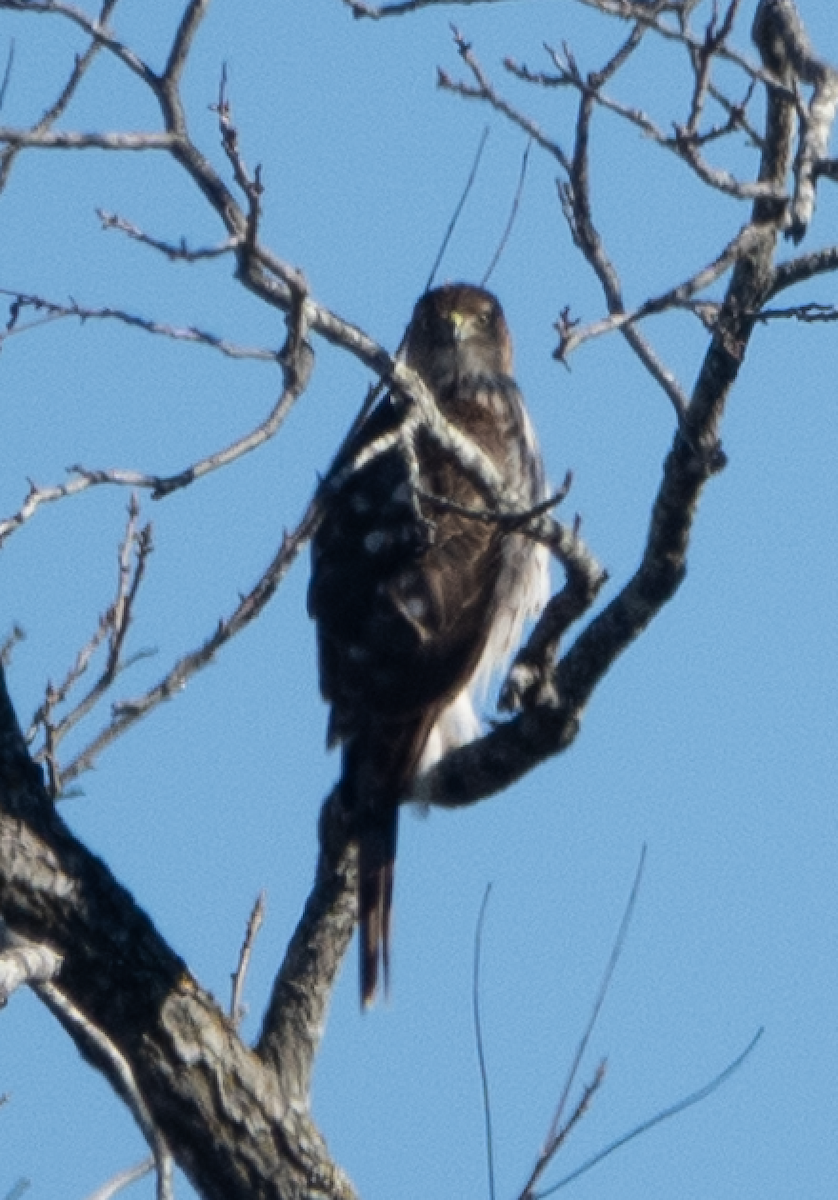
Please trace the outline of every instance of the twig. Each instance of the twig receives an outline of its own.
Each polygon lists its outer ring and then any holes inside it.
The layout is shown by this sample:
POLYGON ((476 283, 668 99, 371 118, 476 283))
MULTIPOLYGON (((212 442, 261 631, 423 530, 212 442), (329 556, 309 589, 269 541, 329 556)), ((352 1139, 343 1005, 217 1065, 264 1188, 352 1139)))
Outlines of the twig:
POLYGON ((182 656, 159 682, 139 697, 114 703, 110 721, 62 771, 62 780, 65 785, 92 767, 99 755, 121 735, 162 703, 182 691, 189 679, 212 661, 217 652, 256 618, 274 594, 297 556, 310 537, 319 519, 319 505, 313 499, 298 527, 290 533, 286 532, 273 560, 255 586, 243 597, 228 618, 220 620, 214 632, 196 649, 182 656))
POLYGON ((9 665, 11 661, 15 646, 25 639, 25 633, 21 626, 14 624, 10 632, 0 644, 0 669, 6 669, 9 665))
MULTIPOLYGON (((31 1180, 21 1177, 2 1200, 21 1200, 21 1198, 31 1186, 31 1180)), ((5 1101, 6 1097, 0 1097, 0 1102, 5 1101)))
MULTIPOLYGON (((667 134, 644 111, 621 103, 602 91, 595 75, 584 77, 570 56, 564 62, 557 52, 548 46, 547 49, 559 73, 555 76, 533 71, 510 58, 504 60, 504 67, 517 78, 525 82, 546 87, 572 86, 584 97, 632 124, 658 145, 675 154, 706 184, 721 192, 739 199, 753 199, 759 197, 782 199, 783 193, 767 183, 742 181, 725 169, 711 164, 699 154, 699 146, 706 141, 711 141, 734 131, 738 126, 732 114, 725 125, 700 138, 689 126, 676 128, 674 136, 667 134)), ((494 95, 484 88, 482 96, 473 88, 468 94, 487 100, 496 107, 494 95)))
POLYGON ((266 900, 266 894, 263 889, 257 896, 246 927, 245 936, 240 951, 238 965, 231 977, 232 985, 230 1008, 230 1016, 234 1026, 238 1027, 246 1013, 246 1009, 242 1004, 242 994, 255 941, 264 919, 266 900))
POLYGON ((572 1172, 553 1185, 535 1195, 532 1200, 543 1200, 581 1177, 611 1154, 631 1141, 672 1117, 676 1116, 708 1097, 730 1079, 752 1053, 763 1034, 764 1030, 760 1028, 745 1049, 723 1070, 709 1082, 695 1091, 637 1126, 626 1134, 611 1143, 572 1172))
POLYGON ((620 331, 652 315, 688 305, 697 293, 704 290, 730 270, 740 257, 747 254, 758 238, 758 232, 750 223, 745 225, 712 262, 685 281, 646 301, 633 310, 613 312, 610 316, 584 326, 565 318, 556 324, 560 342, 553 354, 556 359, 563 362, 584 342, 616 330, 620 331))
POLYGON ((479 168, 490 131, 489 126, 485 126, 481 136, 471 169, 459 200, 447 228, 425 285, 425 291, 430 290, 447 248, 458 222, 466 201, 476 179, 479 168))
MULTIPOLYGON (((74 318, 82 322, 104 320, 113 320, 158 336, 162 336, 172 340, 202 345, 215 349, 229 358, 273 362, 277 361, 277 352, 266 348, 243 346, 193 326, 175 326, 110 307, 86 307, 75 302, 62 304, 43 297, 0 288, 0 294, 11 298, 10 316, 4 331, 0 329, 0 346, 9 338, 60 319, 74 318), (27 307, 46 315, 28 322, 21 322, 20 315, 27 307)), ((202 252, 184 252, 183 257, 198 258, 202 252)), ((207 251, 203 256, 208 256, 213 252, 207 251)))
POLYGON ((100 46, 116 56, 127 68, 154 89, 158 82, 157 76, 145 62, 114 35, 104 22, 114 6, 113 0, 106 0, 98 18, 92 18, 81 9, 60 0, 0 0, 0 9, 37 14, 62 16, 85 32, 100 46))
MULTIPOLYGON (((93 38, 85 53, 76 57, 72 71, 65 86, 56 100, 45 112, 33 128, 37 131, 47 130, 64 114, 83 78, 99 52, 101 45, 93 38)), ((0 193, 5 188, 18 150, 12 146, 0 153, 0 193)), ((0 110, 2 110, 7 85, 10 79, 13 57, 14 43, 12 40, 6 74, 0 94, 0 110)), ((105 24, 115 7, 118 0, 104 0, 99 15, 99 24, 105 24)))
POLYGON ((533 1200, 536 1184, 565 1141, 571 1129, 580 1119, 604 1076, 604 1063, 599 1067, 593 1083, 585 1090, 582 1099, 569 1120, 563 1126, 562 1119, 569 1096, 610 986, 620 956, 624 946, 639 892, 646 856, 645 844, 642 849, 632 886, 604 974, 586 1026, 573 1059, 541 1153, 518 1200, 533 1200))
POLYGON ((484 100, 528 134, 530 138, 544 148, 567 170, 569 164, 567 156, 557 142, 549 138, 537 124, 503 99, 495 90, 472 51, 471 46, 458 29, 452 25, 452 33, 458 53, 470 70, 476 82, 475 86, 454 80, 442 68, 438 69, 437 80, 440 88, 469 99, 484 100))
POLYGON ((118 214, 108 212, 102 209, 96 209, 104 230, 114 230, 124 233, 127 237, 162 253, 171 261, 193 262, 217 258, 232 252, 237 244, 235 239, 229 238, 217 246, 190 249, 184 238, 177 244, 164 241, 148 235, 131 222, 118 214))
POLYGON ((157 1173, 157 1200, 173 1200, 172 1185, 172 1160, 164 1141, 139 1090, 129 1063, 113 1042, 64 996, 57 986, 50 982, 33 984, 33 989, 46 1006, 61 1017, 63 1023, 71 1028, 77 1041, 94 1063, 106 1059, 109 1069, 109 1076, 117 1081, 119 1093, 134 1117, 151 1149, 157 1173))
POLYGON ((17 512, 0 521, 0 545, 31 518, 41 506, 78 494, 93 486, 110 485, 151 490, 152 499, 158 500, 225 466, 261 446, 278 432, 292 408, 307 387, 313 363, 312 352, 303 332, 308 306, 303 296, 295 309, 288 317, 289 330, 285 345, 279 354, 271 353, 270 357, 281 364, 285 378, 285 386, 274 407, 264 421, 250 432, 224 448, 172 475, 163 476, 122 469, 97 469, 76 465, 69 470, 76 477, 63 484, 39 487, 32 483, 25 501, 17 512))
POLYGON ((483 932, 486 913, 491 891, 491 882, 486 888, 479 912, 474 941, 472 999, 473 1022, 481 1085, 484 1119, 489 1191, 489 1200, 495 1200, 494 1144, 493 1139, 490 1087, 485 1057, 482 1027, 480 996, 480 975, 483 932))
POLYGON ((240 151, 238 132, 233 122, 232 111, 227 92, 227 68, 225 63, 222 68, 217 104, 213 107, 217 115, 222 145, 233 170, 234 179, 246 197, 248 206, 244 247, 251 255, 255 252, 258 242, 258 230, 261 213, 261 198, 264 190, 261 179, 261 167, 257 165, 252 175, 248 170, 240 151))
POLYGON ((457 503, 445 497, 428 493, 418 487, 414 489, 417 497, 439 511, 451 512, 470 520, 497 526, 508 532, 517 531, 543 543, 550 544, 556 535, 553 521, 539 520, 567 498, 572 480, 572 473, 568 472, 562 487, 546 499, 529 508, 508 511, 502 506, 490 509, 474 509, 457 503))
POLYGON ((506 226, 488 268, 480 282, 481 287, 486 286, 505 249, 515 223, 523 193, 532 141, 530 138, 525 148, 522 159, 518 182, 506 226))
POLYGON ((98 703, 112 685, 123 665, 122 653, 138 592, 141 585, 152 546, 150 524, 138 530, 139 504, 133 495, 129 505, 126 532, 120 547, 118 579, 115 599, 100 620, 97 630, 80 652, 62 684, 57 689, 50 684, 44 701, 33 719, 28 736, 30 742, 39 726, 44 730, 44 746, 34 757, 36 761, 46 761, 50 794, 56 799, 62 791, 62 775, 57 756, 58 747, 64 738, 98 703), (106 637, 108 642, 108 652, 102 672, 87 693, 63 718, 56 722, 52 719, 55 708, 66 701, 71 690, 86 672, 94 654, 106 637))
POLYGON ((499 711, 514 712, 542 707, 554 708, 559 704, 561 683, 555 665, 561 640, 571 626, 589 610, 608 578, 608 574, 588 550, 580 536, 580 521, 578 516, 570 529, 554 521, 553 537, 545 543, 564 568, 566 578, 564 587, 548 601, 527 641, 518 651, 500 691, 498 705, 499 711))
POLYGON ((755 319, 760 322, 766 322, 777 319, 794 319, 807 323, 832 322, 838 320, 838 306, 810 302, 805 304, 785 308, 763 309, 753 314, 755 319))
POLYGON ((15 42, 14 38, 10 38, 6 63, 3 74, 2 82, 0 82, 0 111, 2 111, 11 77, 14 62, 15 52, 15 42))
MULTIPOLYGON (((379 6, 366 3, 365 0, 343 0, 344 4, 350 9, 356 18, 369 18, 377 20, 384 17, 405 15, 419 10, 426 7, 440 6, 445 3, 450 4, 452 0, 407 0, 379 6)), ((488 0, 453 0, 456 4, 466 5, 476 3, 486 3, 488 0)))

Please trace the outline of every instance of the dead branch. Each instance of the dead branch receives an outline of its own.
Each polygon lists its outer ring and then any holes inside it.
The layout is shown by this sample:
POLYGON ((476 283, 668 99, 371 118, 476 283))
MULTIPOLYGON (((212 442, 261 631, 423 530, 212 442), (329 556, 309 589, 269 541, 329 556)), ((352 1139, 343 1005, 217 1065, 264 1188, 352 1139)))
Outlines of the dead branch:
POLYGON ((624 1135, 612 1142, 572 1172, 539 1193, 533 1200, 544 1200, 578 1179, 617 1150, 669 1119, 702 1102, 727 1082, 740 1068, 755 1049, 764 1031, 760 1028, 744 1050, 717 1075, 705 1085, 641 1123, 624 1135))
MULTIPOLYGON (((0 330, 0 347, 10 338, 58 320, 70 318, 77 319, 80 323, 112 320, 149 333, 176 341, 201 345, 214 349, 229 358, 270 362, 277 362, 277 352, 266 348, 241 346, 219 336, 192 326, 177 327, 122 310, 108 307, 91 308, 74 302, 62 304, 43 297, 0 288, 0 294, 11 298, 10 315, 5 330, 0 330), (20 320, 22 312, 30 308, 43 315, 29 322, 20 320)), ((212 257, 213 251, 184 252, 183 258, 212 257)))
POLYGON ((11 930, 23 937, 48 928, 51 948, 63 959, 60 990, 52 984, 38 985, 40 996, 79 1047, 124 1099, 131 1097, 134 1113, 157 1148, 164 1143, 207 1200, 251 1200, 257 1189, 264 1200, 325 1196, 333 1200, 354 1200, 355 1194, 344 1174, 333 1164, 305 1104, 291 1102, 296 1091, 281 1062, 269 1066, 240 1041, 230 1023, 99 858, 91 854, 62 821, 42 786, 39 769, 31 763, 0 673, 0 907, 11 930), (43 866, 37 873, 28 869, 35 860, 43 866))
POLYGON ((136 526, 140 507, 133 496, 129 506, 126 532, 119 551, 119 572, 115 599, 100 619, 97 629, 80 652, 62 684, 56 687, 49 683, 44 701, 34 716, 27 740, 31 742, 40 727, 44 734, 44 746, 34 755, 35 761, 44 761, 47 765, 50 795, 54 800, 62 792, 62 775, 57 754, 59 745, 69 732, 92 711, 112 686, 117 676, 124 667, 123 650, 137 595, 142 582, 152 546, 150 524, 141 529, 136 526), (54 718, 55 709, 66 702, 70 693, 86 672, 96 651, 106 639, 108 646, 105 664, 98 678, 88 691, 65 716, 58 720, 54 718))
POLYGON ((193 249, 189 248, 184 237, 178 244, 163 241, 147 234, 134 224, 118 214, 110 213, 102 209, 96 209, 97 215, 100 219, 104 230, 115 230, 123 233, 129 238, 162 253, 171 261, 193 262, 220 257, 230 253, 235 247, 235 241, 229 238, 217 246, 193 249))
POLYGON ((229 617, 220 620, 215 630, 198 648, 183 655, 157 684, 138 697, 117 701, 112 704, 111 719, 61 771, 62 783, 66 785, 91 768, 104 750, 127 731, 161 704, 177 695, 194 675, 210 663, 218 651, 259 615, 276 591, 302 548, 307 544, 319 515, 319 506, 312 501, 299 525, 290 533, 286 532, 273 560, 257 583, 240 601, 229 617))
MULTIPOLYGON (((46 133, 66 111, 82 80, 94 61, 101 47, 96 40, 92 39, 86 51, 81 56, 77 56, 67 82, 56 100, 45 112, 33 128, 32 133, 46 133)), ((0 154, 0 193, 4 190, 16 156, 21 147, 11 145, 0 154)), ((98 24, 105 25, 119 0, 105 0, 99 13, 98 24)), ((13 60, 13 42, 0 95, 0 110, 2 110, 3 101, 10 76, 13 60)))
MULTIPOLYGON (((453 752, 417 783, 423 801, 452 807, 469 804, 505 788, 545 757, 563 752, 576 738, 587 703, 614 661, 674 595, 682 581, 698 498, 708 481, 726 462, 719 443, 720 423, 755 324, 753 314, 760 311, 774 282, 774 256, 784 213, 768 196, 756 199, 751 220, 756 233, 747 253, 737 259, 706 357, 664 466, 663 482, 654 503, 649 534, 640 568, 610 604, 583 630, 557 665, 558 706, 542 705, 525 712, 471 744, 453 752)), ((587 186, 587 128, 592 100, 583 95, 577 127, 577 146, 566 204, 581 247, 611 288, 613 282, 601 257, 601 244, 589 221, 587 186)), ((760 179, 779 190, 790 168, 794 129, 794 105, 785 86, 770 89, 760 179)), ((618 292, 612 292, 613 311, 622 305, 618 292)))
POLYGON ((266 900, 266 894, 263 889, 257 897, 248 920, 236 970, 231 976, 232 982, 230 1009, 230 1018, 237 1028, 246 1014, 246 1009, 242 1003, 243 990, 255 941, 264 919, 266 900))
POLYGON ((129 1062, 106 1033, 85 1015, 63 992, 57 985, 48 980, 31 985, 41 1000, 69 1031, 83 1055, 101 1069, 107 1064, 106 1074, 110 1077, 115 1089, 131 1112, 151 1150, 157 1174, 157 1200, 172 1200, 172 1160, 163 1138, 141 1093, 129 1062))
POLYGON ((747 253, 758 235, 752 225, 748 224, 731 240, 714 261, 698 271, 687 280, 644 302, 632 311, 617 312, 602 320, 585 325, 563 321, 556 326, 560 336, 559 344, 553 355, 560 361, 565 361, 570 354, 586 341, 615 330, 620 330, 645 318, 675 308, 687 307, 695 296, 715 282, 734 266, 739 257, 747 253))
POLYGON ((0 548, 9 536, 23 526, 41 506, 74 496, 94 486, 109 485, 151 490, 152 499, 159 500, 225 466, 258 448, 277 434, 295 403, 307 388, 313 364, 311 348, 305 337, 306 302, 303 294, 289 316, 289 327, 285 345, 279 353, 265 352, 273 361, 277 361, 283 370, 285 386, 272 410, 260 425, 226 447, 171 475, 163 476, 122 469, 95 469, 77 465, 68 470, 75 477, 63 484, 40 488, 32 482, 25 501, 17 512, 0 521, 0 548))

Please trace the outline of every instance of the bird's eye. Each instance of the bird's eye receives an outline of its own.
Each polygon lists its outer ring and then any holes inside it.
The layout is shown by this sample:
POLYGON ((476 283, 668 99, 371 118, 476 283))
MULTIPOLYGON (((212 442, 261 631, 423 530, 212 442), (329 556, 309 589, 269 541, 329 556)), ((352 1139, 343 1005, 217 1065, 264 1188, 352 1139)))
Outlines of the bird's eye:
POLYGON ((491 318, 491 312, 488 310, 483 310, 477 314, 477 322, 480 327, 485 327, 489 325, 491 318))

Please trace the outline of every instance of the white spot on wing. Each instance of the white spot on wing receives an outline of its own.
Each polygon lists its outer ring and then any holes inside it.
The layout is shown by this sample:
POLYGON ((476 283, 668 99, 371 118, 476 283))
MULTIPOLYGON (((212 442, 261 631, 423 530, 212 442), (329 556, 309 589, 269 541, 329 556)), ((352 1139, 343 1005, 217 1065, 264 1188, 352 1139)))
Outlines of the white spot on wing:
POLYGON ((390 535, 379 530, 375 530, 366 535, 363 540, 363 546, 369 553, 374 554, 381 552, 390 542, 390 535))

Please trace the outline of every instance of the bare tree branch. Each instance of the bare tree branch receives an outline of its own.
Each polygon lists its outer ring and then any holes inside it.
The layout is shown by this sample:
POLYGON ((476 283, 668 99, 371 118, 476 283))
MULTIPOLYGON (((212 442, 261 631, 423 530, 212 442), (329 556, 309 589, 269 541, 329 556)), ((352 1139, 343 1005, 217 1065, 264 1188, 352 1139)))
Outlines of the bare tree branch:
POLYGON ((109 1037, 66 997, 58 986, 48 980, 31 984, 39 997, 70 1032, 83 1055, 101 1068, 103 1062, 107 1064, 107 1072, 116 1090, 131 1112, 150 1146, 157 1174, 157 1200, 172 1200, 172 1160, 165 1143, 140 1091, 128 1061, 109 1037))
MULTIPOLYGON (((614 663, 676 593, 684 574, 696 507, 706 484, 724 465, 719 426, 756 324, 774 318, 833 319, 834 311, 809 303, 785 310, 766 310, 767 299, 795 283, 838 268, 835 247, 775 267, 777 240, 786 223, 794 237, 809 223, 817 180, 838 171, 826 158, 826 141, 838 101, 836 74, 812 54, 792 0, 759 0, 753 33, 763 64, 757 67, 729 44, 740 0, 730 0, 699 34, 690 27, 694 3, 582 0, 589 8, 630 23, 629 34, 600 71, 582 75, 569 52, 552 55, 558 75, 538 77, 511 63, 510 70, 531 82, 575 88, 579 99, 572 154, 499 94, 462 34, 455 35, 467 82, 439 74, 442 88, 489 104, 550 154, 563 173, 559 196, 572 236, 600 281, 609 317, 580 329, 564 314, 559 346, 565 353, 596 333, 617 329, 674 406, 678 421, 638 571, 556 660, 560 641, 591 606, 606 577, 580 539, 578 520, 570 528, 506 495, 491 461, 442 416, 415 375, 362 330, 311 297, 303 274, 262 242, 263 187, 259 167, 249 168, 223 76, 216 106, 224 165, 218 171, 191 137, 179 87, 209 0, 184 0, 161 74, 157 74, 107 26, 116 0, 106 0, 97 19, 60 0, 0 0, 0 10, 60 17, 82 30, 91 43, 52 108, 30 129, 0 129, 6 148, 0 174, 23 148, 162 150, 185 172, 222 224, 220 244, 204 250, 146 235, 128 220, 102 214, 103 223, 178 261, 232 254, 235 278, 261 300, 288 315, 282 396, 258 429, 172 477, 75 469, 76 476, 58 488, 32 488, 19 512, 0 524, 0 542, 44 504, 104 483, 148 488, 158 498, 228 464, 274 435, 308 381, 314 333, 356 357, 409 408, 401 446, 408 460, 420 430, 461 462, 486 499, 485 510, 468 516, 510 525, 546 542, 566 570, 565 588, 552 600, 504 685, 503 703, 522 712, 446 758, 417 782, 417 796, 453 808, 493 794, 574 740, 591 697, 614 663), (592 118, 598 106, 610 109, 680 156, 707 185, 754 200, 750 221, 717 257, 688 280, 630 309, 594 216, 589 181, 592 118), (158 102, 161 129, 145 133, 54 131, 96 50, 104 50, 142 82, 158 102), (673 135, 603 90, 648 34, 679 44, 689 58, 686 121, 673 135), (678 306, 697 313, 710 326, 711 342, 690 395, 637 328, 640 320, 678 306), (704 147, 740 131, 761 149, 758 180, 741 180, 706 162, 704 147), (730 101, 712 80, 721 60, 742 70, 748 90, 742 102, 730 101), (755 87, 767 88, 768 106, 764 135, 746 114, 755 87), (802 121, 791 222, 785 212, 797 121, 802 121), (730 279, 720 302, 695 298, 729 271, 730 279), (707 123, 711 97, 723 109, 719 124, 707 123), (803 83, 814 91, 808 108, 799 94, 803 83)), ((86 850, 59 818, 21 736, 0 670, 0 909, 13 933, 49 950, 63 962, 57 983, 35 981, 38 962, 0 959, 0 971, 29 980, 79 1047, 128 1102, 156 1153, 161 1198, 167 1194, 172 1154, 208 1200, 355 1200, 352 1186, 332 1160, 310 1116, 311 1076, 332 989, 356 920, 357 855, 352 831, 335 792, 323 804, 315 882, 273 988, 255 1051, 243 1045, 234 1028, 254 928, 246 938, 233 992, 233 1022, 226 1017, 103 864, 86 850)), ((144 563, 134 514, 121 549, 120 579, 112 608, 40 714, 52 792, 88 768, 111 742, 174 693, 263 610, 316 525, 328 477, 257 583, 201 645, 182 657, 142 696, 114 704, 109 721, 63 769, 56 758, 60 738, 104 697, 124 662, 125 638, 144 563), (75 709, 60 721, 53 718, 102 646, 107 648, 104 671, 75 709)), ((116 310, 47 305, 43 319, 108 317, 171 337, 231 348, 197 330, 178 331, 116 310)), ((569 1096, 588 1030, 547 1138, 545 1167, 585 1111, 602 1078, 601 1068, 568 1115, 569 1096)), ((373 5, 344 0, 356 17, 404 16, 436 0, 373 5)), ((709 1094, 745 1056, 709 1085, 646 1123, 606 1151, 709 1094)), ((367 455, 383 454, 392 443, 380 438, 367 455)), ((18 305, 47 303, 18 292, 18 305)), ((535 1174, 524 1193, 535 1200, 535 1174)))
POLYGON ((833 246, 795 258, 776 267, 773 280, 767 298, 771 299, 781 291, 822 274, 832 273, 838 270, 838 246, 833 246))
MULTIPOLYGON (((82 322, 104 320, 112 320, 171 340, 202 345, 217 350, 226 357, 275 363, 278 357, 277 352, 266 348, 241 346, 216 335, 192 326, 178 327, 109 307, 91 308, 76 303, 62 304, 43 297, 0 288, 0 294, 12 298, 9 320, 4 331, 0 331, 0 348, 7 339, 57 320, 73 318, 82 322), (28 322, 20 321, 20 314, 29 308, 46 314, 28 322)), ((193 257, 210 257, 213 252, 193 252, 193 257)))
POLYGON ((264 919, 266 900, 266 894, 263 889, 257 897, 248 921, 237 967, 232 976, 232 986, 230 1006, 230 1017, 234 1025, 238 1027, 246 1013, 242 1000, 244 986, 255 941, 264 919))
MULTIPOLYGON (((266 356, 279 363, 283 370, 285 385, 274 407, 264 421, 253 430, 224 448, 171 475, 163 476, 122 469, 93 469, 77 465, 69 469, 74 478, 63 484, 40 488, 32 483, 25 501, 17 512, 0 521, 0 548, 9 536, 23 526, 42 505, 74 496, 94 486, 111 485, 150 490, 153 499, 158 500, 194 482, 251 452, 276 435, 295 403, 307 388, 313 364, 311 349, 305 338, 305 299, 303 295, 290 316, 288 334, 285 345, 278 355, 265 351, 266 356)), ((153 331, 172 336, 165 327, 159 327, 153 331)), ((83 315, 76 312, 67 315, 83 315)), ((240 354, 235 357, 251 356, 240 354)))
MULTIPOLYGON (((68 80, 57 99, 46 111, 32 129, 32 133, 42 133, 48 130, 66 111, 82 80, 95 59, 101 47, 99 42, 93 39, 84 54, 76 57, 73 68, 68 80)), ((0 154, 0 193, 5 188, 17 153, 21 147, 11 146, 0 154)), ((104 0, 99 17, 99 24, 105 24, 119 0, 104 0)), ((6 88, 9 81, 13 59, 13 42, 0 95, 0 110, 2 110, 6 88)))
POLYGON ((218 246, 194 249, 190 249, 184 238, 177 244, 154 238, 120 215, 97 209, 97 214, 101 220, 103 229, 123 232, 127 237, 162 253, 171 261, 193 262, 220 257, 230 253, 235 249, 234 239, 227 239, 218 246))
POLYGON ((113 54, 145 83, 151 86, 155 85, 157 77, 138 55, 109 32, 106 22, 115 4, 104 4, 98 19, 93 19, 81 10, 60 0, 0 0, 0 10, 4 9, 39 15, 58 15, 64 17, 87 33, 98 44, 113 54))
POLYGON ((703 291, 733 267, 740 256, 749 253, 749 247, 757 241, 758 233, 752 225, 748 223, 726 246, 713 262, 702 268, 687 280, 644 302, 632 311, 615 312, 611 316, 585 326, 563 322, 559 327, 560 341, 554 355, 559 361, 563 361, 584 342, 615 330, 620 330, 645 318, 675 308, 685 307, 699 292, 703 291))
POLYGON ((139 697, 113 703, 110 722, 61 770, 61 778, 65 786, 93 766, 99 755, 120 736, 161 704, 177 695, 192 676, 211 662, 218 651, 259 615, 273 595, 311 535, 318 515, 318 507, 313 501, 295 531, 284 534, 281 544, 273 560, 257 583, 242 599, 228 618, 220 620, 216 629, 198 648, 182 656, 158 683, 139 697))
POLYGON ((118 581, 115 599, 100 619, 97 630, 80 652, 62 684, 56 687, 49 683, 44 701, 35 715, 27 739, 31 743, 40 727, 44 732, 44 747, 33 757, 47 764, 50 796, 57 799, 62 789, 62 776, 57 755, 58 747, 66 735, 92 711, 112 685, 124 665, 123 650, 138 591, 141 585, 152 546, 150 524, 138 530, 139 506, 135 496, 131 498, 127 528, 119 553, 118 581), (70 693, 86 672, 96 651, 106 638, 108 645, 106 661, 98 678, 85 695, 59 720, 54 719, 55 709, 66 702, 70 693))
POLYGON ((290 1102, 291 1089, 281 1072, 266 1068, 252 1051, 241 1043, 230 1023, 100 859, 90 853, 61 820, 43 789, 39 769, 31 764, 0 673, 0 908, 11 930, 24 938, 49 928, 51 948, 63 958, 60 990, 52 984, 39 985, 39 994, 79 1047, 125 1099, 131 1096, 134 1115, 145 1122, 144 1133, 163 1141, 206 1200, 288 1200, 328 1196, 332 1200, 354 1200, 355 1194, 344 1174, 333 1164, 305 1105, 290 1102), (28 869, 34 861, 41 865, 36 873, 28 869))
POLYGON ((612 1142, 602 1150, 589 1159, 578 1168, 551 1186, 538 1193, 532 1200, 544 1200, 578 1179, 615 1151, 658 1125, 706 1099, 728 1081, 752 1053, 762 1036, 764 1029, 759 1029, 749 1044, 733 1061, 708 1083, 640 1124, 626 1134, 612 1142))
POLYGON ((145 1177, 154 1169, 154 1158, 149 1158, 119 1173, 87 1197, 86 1200, 110 1200, 125 1188, 145 1177))
MULTIPOLYGON (((524 713, 473 743, 453 752, 417 782, 416 791, 423 801, 453 807, 469 804, 505 788, 543 759, 566 749, 575 740, 585 708, 595 689, 615 660, 673 596, 684 576, 687 551, 698 499, 707 481, 725 464, 719 441, 719 428, 729 394, 738 374, 756 319, 774 282, 773 259, 784 212, 769 197, 756 200, 751 219, 757 234, 746 255, 738 257, 707 355, 664 466, 664 478, 653 507, 650 530, 640 568, 612 602, 583 631, 557 665, 558 707, 542 705, 524 713)), ((776 189, 790 167, 794 126, 794 108, 786 87, 770 89, 764 149, 759 177, 776 189)), ((596 260, 599 242, 589 233, 586 251, 596 260)), ((578 149, 573 167, 577 180, 584 171, 578 149)), ((587 142, 581 111, 578 141, 587 142)), ((576 193, 567 203, 586 209, 576 193)))
POLYGON ((172 150, 174 146, 174 140, 169 134, 157 133, 53 131, 49 130, 24 130, 0 126, 0 142, 4 142, 12 150, 31 148, 66 150, 92 149, 118 151, 172 150))

